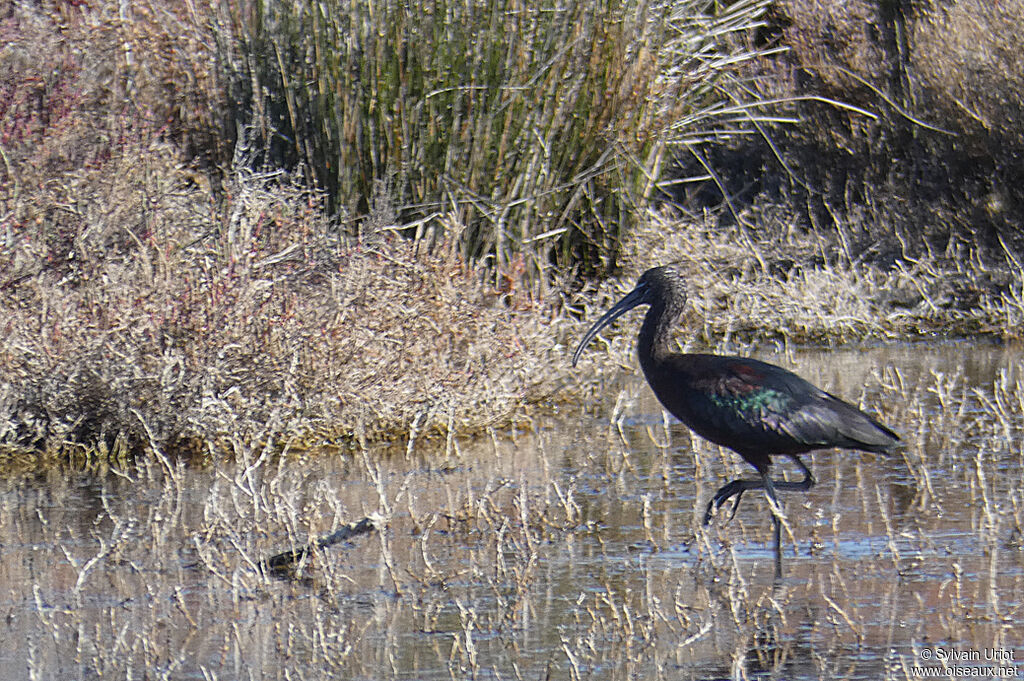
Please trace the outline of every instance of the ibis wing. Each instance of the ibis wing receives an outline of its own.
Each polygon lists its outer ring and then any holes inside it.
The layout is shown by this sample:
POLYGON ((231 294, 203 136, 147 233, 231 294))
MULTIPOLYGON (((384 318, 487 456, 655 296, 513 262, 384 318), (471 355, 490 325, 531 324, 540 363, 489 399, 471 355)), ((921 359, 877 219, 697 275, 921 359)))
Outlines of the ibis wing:
POLYGON ((900 440, 896 434, 857 408, 828 393, 818 390, 819 395, 797 408, 780 424, 792 436, 810 444, 818 443, 826 447, 843 447, 874 451, 887 451, 900 440))
POLYGON ((745 358, 702 355, 691 357, 691 385, 694 389, 685 405, 677 404, 678 410, 667 406, 697 432, 708 439, 739 451, 773 453, 796 452, 820 448, 843 447, 883 452, 899 440, 895 434, 855 407, 819 389, 793 373, 771 364, 745 358))
MULTIPOLYGON (((899 438, 893 432, 859 409, 835 396, 820 389, 793 373, 773 365, 758 363, 757 368, 761 370, 757 385, 780 396, 766 402, 767 409, 760 415, 766 426, 809 448, 845 447, 875 451, 884 451, 895 445, 899 438)), ((733 375, 742 376, 747 372, 741 367, 733 375)))

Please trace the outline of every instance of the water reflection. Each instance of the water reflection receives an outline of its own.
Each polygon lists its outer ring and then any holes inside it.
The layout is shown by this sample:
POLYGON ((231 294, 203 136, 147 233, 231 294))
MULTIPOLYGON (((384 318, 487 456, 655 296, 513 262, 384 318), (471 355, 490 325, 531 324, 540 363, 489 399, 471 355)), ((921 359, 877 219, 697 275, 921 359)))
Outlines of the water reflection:
POLYGON ((878 414, 906 440, 906 449, 889 457, 839 451, 815 453, 808 462, 820 482, 810 493, 783 495, 792 533, 784 536, 788 577, 779 589, 772 584, 771 529, 761 495, 748 495, 734 520, 701 527, 703 506, 722 481, 747 473, 738 456, 698 440, 665 417, 638 374, 625 374, 601 387, 593 402, 534 422, 531 428, 408 458, 354 455, 260 460, 258 455, 219 467, 163 469, 159 464, 101 478, 57 472, 0 481, 0 613, 9 624, 0 660, 6 679, 77 678, 144 674, 165 678, 346 678, 859 679, 906 678, 922 644, 1010 648, 1024 586, 1022 524, 1020 404, 1024 404, 1018 349, 984 344, 948 344, 761 355, 878 414), (388 517, 386 530, 311 554, 297 581, 281 583, 260 573, 259 560, 372 513, 388 517))

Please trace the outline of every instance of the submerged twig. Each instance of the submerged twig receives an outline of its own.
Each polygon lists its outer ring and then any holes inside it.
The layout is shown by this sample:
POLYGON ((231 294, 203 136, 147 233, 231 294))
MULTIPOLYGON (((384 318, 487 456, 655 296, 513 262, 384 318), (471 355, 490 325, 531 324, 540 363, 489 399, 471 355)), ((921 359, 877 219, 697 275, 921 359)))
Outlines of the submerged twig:
POLYGON ((312 550, 325 548, 377 529, 378 521, 375 517, 365 517, 356 523, 352 523, 344 526, 334 532, 311 543, 306 546, 277 554, 261 562, 261 567, 275 576, 280 576, 301 560, 312 550))

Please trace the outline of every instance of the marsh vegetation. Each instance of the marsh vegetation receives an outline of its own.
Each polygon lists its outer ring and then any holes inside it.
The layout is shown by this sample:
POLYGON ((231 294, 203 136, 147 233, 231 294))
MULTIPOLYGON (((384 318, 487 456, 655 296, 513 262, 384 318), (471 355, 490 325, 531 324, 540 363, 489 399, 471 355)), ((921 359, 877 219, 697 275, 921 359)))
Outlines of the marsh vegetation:
POLYGON ((492 3, 464 2, 46 2, 0 7, 0 614, 6 622, 0 664, 10 678, 770 678, 908 679, 926 647, 1013 650, 1024 590, 1020 348, 1024 318, 1019 52, 1004 39, 1021 33, 1021 3, 855 2, 492 3), (591 320, 651 265, 677 261, 691 284, 690 309, 679 331, 684 348, 749 354, 782 364, 874 413, 903 436, 907 446, 889 459, 826 451, 812 457, 819 484, 809 495, 785 497, 789 576, 779 589, 772 585, 767 517, 754 494, 732 522, 699 526, 706 497, 743 464, 668 421, 636 373, 631 322, 607 331, 573 372, 567 355, 591 320), (260 562, 367 516, 380 530, 307 555, 283 581, 266 572, 260 562))
MULTIPOLYGON (((570 374, 563 355, 579 320, 654 263, 684 261, 695 293, 689 336, 711 348, 723 340, 834 344, 939 335, 1019 338, 1024 311, 1014 194, 1012 125, 979 125, 979 121, 1015 121, 1014 97, 968 96, 941 75, 973 57, 968 45, 1006 56, 997 43, 1015 16, 1001 10, 933 7, 906 14, 863 2, 842 11, 795 2, 571 5, 544 10, 465 3, 387 6, 387 31, 371 32, 372 8, 361 3, 70 3, 12 4, 3 11, 0 218, 0 444, 59 461, 71 454, 122 460, 155 442, 171 455, 211 456, 221 436, 255 438, 272 419, 282 427, 276 438, 345 445, 406 435, 463 436, 508 420, 526 405, 572 399, 579 376, 570 374), (931 127, 909 116, 920 102, 961 101, 961 107, 930 106, 931 127), (906 51, 894 38, 910 25, 916 50, 906 51), (939 50, 936 35, 958 35, 954 50, 939 50), (833 52, 822 46, 828 34, 842 39, 833 52)), ((1016 92, 1012 62, 974 64, 990 91, 1016 92)))

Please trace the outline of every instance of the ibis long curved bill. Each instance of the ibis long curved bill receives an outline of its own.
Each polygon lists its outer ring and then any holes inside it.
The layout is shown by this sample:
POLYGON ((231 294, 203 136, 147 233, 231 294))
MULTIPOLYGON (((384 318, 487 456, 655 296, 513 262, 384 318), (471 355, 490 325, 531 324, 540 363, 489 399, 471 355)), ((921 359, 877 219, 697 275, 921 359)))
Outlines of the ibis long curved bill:
POLYGON ((578 345, 572 359, 572 366, 576 366, 583 351, 602 329, 609 325, 616 319, 630 310, 646 302, 646 296, 649 286, 644 282, 640 282, 633 290, 620 300, 592 325, 578 345))

